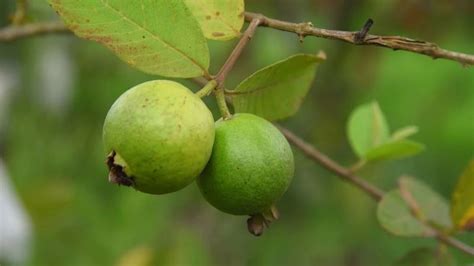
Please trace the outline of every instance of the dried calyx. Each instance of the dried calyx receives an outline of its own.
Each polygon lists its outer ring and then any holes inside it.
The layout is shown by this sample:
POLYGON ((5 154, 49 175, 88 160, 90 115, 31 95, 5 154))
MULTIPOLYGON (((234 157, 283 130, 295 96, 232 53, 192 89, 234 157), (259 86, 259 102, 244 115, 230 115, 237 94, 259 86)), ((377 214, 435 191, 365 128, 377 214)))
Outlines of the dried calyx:
POLYGON ((123 166, 117 163, 115 163, 115 158, 117 155, 115 151, 112 151, 107 157, 106 163, 108 167, 109 171, 109 175, 108 176, 109 182, 120 185, 128 186, 128 187, 132 186, 133 187, 134 186, 134 182, 133 177, 129 177, 123 170, 123 166))
POLYGON ((264 229, 269 227, 272 222, 279 219, 279 213, 276 207, 275 206, 271 206, 271 208, 265 212, 259 214, 251 215, 250 214, 250 218, 247 219, 247 224, 248 230, 251 234, 255 236, 259 236, 263 234, 264 229))

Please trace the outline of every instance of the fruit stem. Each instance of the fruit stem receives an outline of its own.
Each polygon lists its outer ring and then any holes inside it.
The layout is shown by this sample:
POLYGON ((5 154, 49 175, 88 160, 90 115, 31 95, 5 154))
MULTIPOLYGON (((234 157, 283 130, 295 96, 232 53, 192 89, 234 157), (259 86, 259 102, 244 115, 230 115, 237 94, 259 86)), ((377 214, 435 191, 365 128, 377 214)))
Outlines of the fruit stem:
POLYGON ((217 81, 215 80, 210 80, 204 87, 195 93, 198 97, 202 98, 209 95, 215 89, 217 85, 217 81))
POLYGON ((224 88, 220 87, 217 87, 215 94, 218 106, 221 114, 224 119, 225 120, 230 119, 232 115, 231 114, 226 103, 224 88))

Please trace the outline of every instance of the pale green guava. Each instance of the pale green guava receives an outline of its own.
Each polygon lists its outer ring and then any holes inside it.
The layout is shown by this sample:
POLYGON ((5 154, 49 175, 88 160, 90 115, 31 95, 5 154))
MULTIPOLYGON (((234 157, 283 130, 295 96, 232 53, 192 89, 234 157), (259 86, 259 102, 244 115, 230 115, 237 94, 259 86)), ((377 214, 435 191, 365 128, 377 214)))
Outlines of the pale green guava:
POLYGON ((113 182, 124 185, 131 186, 140 191, 152 194, 162 194, 176 191, 190 184, 201 172, 210 158, 214 141, 215 131, 213 116, 202 100, 181 84, 172 81, 156 80, 140 84, 130 89, 121 95, 111 107, 106 117, 103 129, 103 139, 106 151, 109 155, 107 161, 110 171, 109 179, 113 182))
POLYGON ((294 159, 289 143, 277 128, 264 119, 252 114, 240 113, 227 120, 220 120, 216 122, 216 135, 212 155, 205 169, 197 180, 198 187, 206 200, 215 207, 224 212, 236 215, 253 215, 263 213, 269 210, 274 203, 282 196, 287 189, 294 174, 294 159))

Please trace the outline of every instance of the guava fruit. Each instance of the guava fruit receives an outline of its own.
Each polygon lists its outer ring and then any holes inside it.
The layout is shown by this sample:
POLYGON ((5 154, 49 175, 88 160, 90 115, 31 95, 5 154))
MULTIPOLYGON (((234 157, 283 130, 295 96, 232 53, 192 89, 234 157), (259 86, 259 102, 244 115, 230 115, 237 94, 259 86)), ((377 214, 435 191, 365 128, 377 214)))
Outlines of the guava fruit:
POLYGON ((103 127, 103 139, 108 156, 107 163, 110 171, 109 181, 123 185, 131 186, 140 191, 152 194, 162 194, 176 191, 190 184, 201 172, 210 158, 214 141, 215 131, 213 116, 202 100, 181 84, 172 81, 162 80, 156 80, 140 84, 128 90, 117 99, 108 112, 103 127))
POLYGON ((292 179, 294 172, 294 158, 289 143, 276 127, 266 120, 253 114, 239 113, 226 120, 220 120, 216 122, 216 135, 212 155, 206 167, 197 180, 198 187, 206 200, 212 205, 223 212, 236 215, 257 215, 267 212, 272 206, 286 191, 292 179))

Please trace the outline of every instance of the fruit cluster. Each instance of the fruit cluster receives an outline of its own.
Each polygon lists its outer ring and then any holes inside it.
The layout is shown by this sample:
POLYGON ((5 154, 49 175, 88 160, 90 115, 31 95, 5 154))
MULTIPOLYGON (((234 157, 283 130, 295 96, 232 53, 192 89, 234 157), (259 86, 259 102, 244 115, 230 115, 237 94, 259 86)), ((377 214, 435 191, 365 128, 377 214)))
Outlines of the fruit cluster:
POLYGON ((153 194, 163 194, 173 192, 184 188, 195 180, 204 198, 216 208, 224 212, 236 215, 250 215, 248 222, 249 230, 256 235, 261 234, 263 227, 278 215, 272 205, 287 191, 294 172, 294 163, 292 151, 287 141, 277 128, 264 119, 253 114, 241 113, 235 114, 229 119, 220 119, 215 123, 211 112, 198 96, 182 85, 173 81, 157 80, 140 84, 123 93, 110 108, 104 123, 103 138, 107 155, 107 165, 109 169, 109 180, 114 183, 131 187, 143 192, 153 194))

